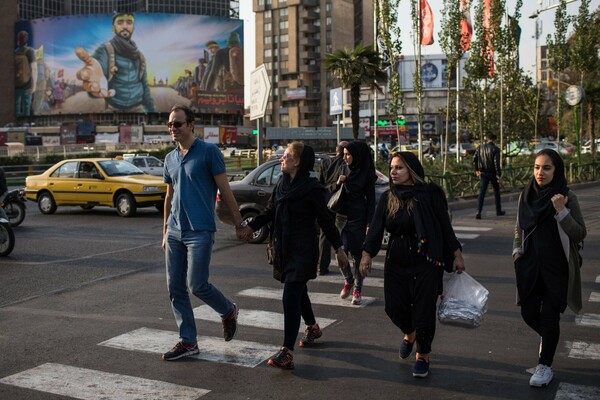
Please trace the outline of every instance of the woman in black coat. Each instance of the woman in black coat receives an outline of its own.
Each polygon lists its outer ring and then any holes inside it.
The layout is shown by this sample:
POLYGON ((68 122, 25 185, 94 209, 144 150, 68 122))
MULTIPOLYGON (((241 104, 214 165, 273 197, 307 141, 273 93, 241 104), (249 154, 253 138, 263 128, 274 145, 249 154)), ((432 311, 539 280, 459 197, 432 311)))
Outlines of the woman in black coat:
POLYGON ((322 333, 315 319, 307 289, 307 281, 316 278, 319 252, 317 222, 335 249, 340 266, 347 266, 348 262, 339 233, 335 226, 333 218, 326 204, 326 190, 310 173, 314 166, 315 156, 312 148, 300 142, 291 142, 281 158, 282 175, 275 188, 265 211, 247 224, 242 233, 247 238, 251 238, 252 232, 270 222, 274 252, 273 269, 275 278, 284 283, 283 297, 284 317, 284 341, 279 353, 269 359, 268 364, 272 366, 287 369, 294 369, 293 352, 302 317, 306 324, 305 334, 298 345, 302 347, 311 345, 322 333))
POLYGON ((413 367, 413 377, 425 378, 429 371, 429 358, 436 325, 436 306, 438 297, 442 291, 443 269, 460 273, 465 269, 460 244, 456 238, 449 219, 445 195, 439 186, 424 182, 424 170, 416 156, 409 152, 392 153, 390 161, 390 189, 381 196, 364 243, 360 268, 361 272, 365 277, 371 270, 371 259, 379 253, 384 230, 391 232, 384 267, 384 293, 386 314, 404 334, 399 353, 402 360, 409 357, 416 341, 416 361, 413 367))

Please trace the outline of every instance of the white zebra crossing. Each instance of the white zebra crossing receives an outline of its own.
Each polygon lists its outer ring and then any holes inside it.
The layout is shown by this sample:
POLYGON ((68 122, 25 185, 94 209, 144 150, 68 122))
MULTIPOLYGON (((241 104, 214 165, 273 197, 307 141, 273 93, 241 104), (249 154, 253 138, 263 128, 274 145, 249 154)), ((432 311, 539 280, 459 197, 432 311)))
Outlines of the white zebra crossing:
MULTIPOLYGON (((284 317, 283 313, 271 312, 270 311, 241 309, 239 312, 237 323, 242 326, 249 326, 267 329, 284 331, 284 317)), ((221 322, 221 317, 210 307, 205 304, 194 309, 194 314, 196 319, 204 320, 214 322, 221 322)), ((322 317, 316 317, 320 328, 323 329, 336 322, 336 320, 322 317)), ((300 331, 304 331, 305 327, 301 325, 300 331)))
POLYGON ((596 386, 587 386, 570 384, 565 382, 560 382, 556 395, 554 400, 596 400, 600 398, 600 387, 596 386))
MULTIPOLYGON (((235 340, 226 343, 221 337, 198 336, 199 354, 189 357, 208 361, 212 361, 253 368, 272 356, 277 350, 277 344, 263 344, 249 341, 235 340)), ((177 332, 158 330, 144 327, 118 336, 103 342, 98 345, 119 349, 157 354, 161 354, 172 348, 179 340, 179 336, 177 332)))
POLYGON ((576 325, 586 326, 591 327, 600 327, 600 314, 588 314, 590 313, 576 317, 575 321, 576 325))
POLYGON ((210 392, 209 390, 173 384, 165 382, 106 372, 52 363, 46 363, 34 368, 0 379, 0 383, 83 400, 135 400, 139 399, 186 400, 196 399, 205 395, 210 392))
MULTIPOLYGON (((330 283, 339 285, 339 291, 343 287, 344 280, 342 275, 337 273, 331 273, 323 276, 318 276, 315 281, 321 283, 330 283)), ((376 287, 383 288, 384 286, 383 282, 383 278, 379 278, 370 276, 363 280, 363 287, 376 287)), ((381 268, 383 268, 382 262, 377 264, 381 264, 381 268)), ((312 294, 310 294, 310 295, 312 299, 312 294)))
POLYGON ((574 342, 566 342, 567 348, 570 348, 568 358, 585 359, 600 360, 600 344, 590 343, 576 341, 574 342))
MULTIPOLYGON (((372 303, 377 299, 373 297, 362 296, 362 303, 359 305, 352 305, 349 299, 340 299, 339 293, 332 294, 328 293, 310 292, 310 299, 312 304, 317 304, 333 306, 351 307, 353 308, 364 307, 372 303)), ((257 287, 249 289, 243 290, 237 294, 241 296, 278 300, 282 299, 283 290, 264 287, 257 287)))

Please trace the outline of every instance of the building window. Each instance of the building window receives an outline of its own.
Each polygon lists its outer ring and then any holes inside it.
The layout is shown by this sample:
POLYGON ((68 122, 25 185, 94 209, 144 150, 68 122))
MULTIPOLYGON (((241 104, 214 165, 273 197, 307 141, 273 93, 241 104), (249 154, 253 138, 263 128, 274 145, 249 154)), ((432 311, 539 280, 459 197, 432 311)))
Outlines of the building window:
POLYGON ((264 39, 264 44, 270 44, 272 40, 271 36, 265 36, 264 39))
POLYGON ((279 24, 279 28, 283 30, 284 29, 288 29, 288 21, 280 21, 279 24))
POLYGON ((272 52, 271 49, 265 49, 264 53, 264 57, 267 58, 271 57, 272 56, 272 52))
POLYGON ((282 16, 287 16, 288 14, 288 8, 281 8, 279 11, 279 15, 282 16))
POLYGON ((289 39, 288 40, 288 35, 286 34, 280 36, 280 42, 283 43, 287 43, 289 39))
POLYGON ((264 30, 266 31, 270 31, 272 30, 271 23, 265 23, 264 26, 264 30))

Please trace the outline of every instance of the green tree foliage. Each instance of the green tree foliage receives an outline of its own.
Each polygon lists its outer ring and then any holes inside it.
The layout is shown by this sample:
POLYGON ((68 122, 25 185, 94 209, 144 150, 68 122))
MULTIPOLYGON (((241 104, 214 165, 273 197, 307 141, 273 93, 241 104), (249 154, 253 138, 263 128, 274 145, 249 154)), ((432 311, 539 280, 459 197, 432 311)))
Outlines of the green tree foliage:
POLYGON ((337 50, 325 56, 324 63, 327 69, 335 78, 339 79, 343 87, 350 89, 351 101, 351 116, 353 132, 353 137, 357 140, 359 129, 360 91, 362 84, 380 90, 379 83, 387 83, 387 73, 381 69, 381 57, 374 47, 370 45, 359 44, 352 50, 346 48, 342 50, 337 50))

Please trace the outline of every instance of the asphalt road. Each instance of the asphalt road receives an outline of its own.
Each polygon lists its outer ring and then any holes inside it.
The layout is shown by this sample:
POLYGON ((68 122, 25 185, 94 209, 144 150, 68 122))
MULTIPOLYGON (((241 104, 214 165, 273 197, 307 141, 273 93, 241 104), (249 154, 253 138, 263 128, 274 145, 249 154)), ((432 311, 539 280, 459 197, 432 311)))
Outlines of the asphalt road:
POLYGON ((492 204, 487 204, 481 221, 475 221, 472 201, 453 205, 453 224, 463 243, 467 271, 491 291, 484 323, 475 329, 438 324, 431 360, 430 377, 419 381, 411 376, 412 359, 399 360, 396 352, 402 336, 384 314, 382 270, 377 268, 362 294, 374 301, 360 309, 340 300, 327 305, 327 299, 336 297, 342 285, 341 278, 309 283, 317 319, 326 325, 318 345, 309 349, 295 348, 295 371, 278 371, 265 364, 281 343, 284 334, 276 325, 281 322, 280 284, 271 278, 270 266, 266 264, 264 246, 237 243, 230 227, 219 224, 211 270, 211 281, 241 307, 240 328, 234 341, 224 344, 220 322, 196 300, 199 335, 210 347, 202 352, 213 356, 167 363, 160 359, 160 352, 168 350, 178 339, 166 289, 163 254, 160 247, 162 216, 152 209, 140 210, 138 217, 123 219, 110 209, 60 208, 55 215, 41 215, 34 203, 29 203, 25 223, 15 229, 17 243, 11 256, 0 260, 0 348, 0 399, 160 399, 344 399, 348 398, 389 399, 404 397, 419 399, 600 399, 600 201, 600 186, 576 188, 589 229, 584 250, 583 283, 584 308, 582 317, 567 311, 562 318, 560 341, 554 365, 556 378, 547 389, 530 389, 526 370, 536 365, 539 339, 522 321, 515 300, 514 274, 510 255, 517 202, 507 196, 503 204, 508 215, 496 218, 492 204), (259 318, 264 311, 272 313, 266 321, 259 318), (265 348, 259 357, 251 351, 265 348))

